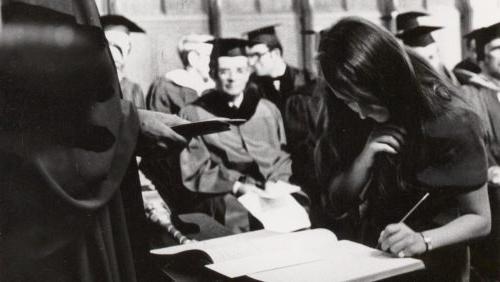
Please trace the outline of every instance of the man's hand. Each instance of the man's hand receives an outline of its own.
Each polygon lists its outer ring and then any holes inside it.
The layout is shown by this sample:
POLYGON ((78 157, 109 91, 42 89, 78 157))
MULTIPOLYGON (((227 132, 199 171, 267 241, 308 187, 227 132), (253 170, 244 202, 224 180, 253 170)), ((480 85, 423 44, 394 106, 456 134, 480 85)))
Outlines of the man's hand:
POLYGON ((150 138, 156 141, 158 145, 163 147, 167 147, 167 144, 172 143, 180 145, 185 145, 187 142, 185 138, 177 133, 170 128, 173 126, 188 123, 188 121, 181 118, 175 115, 152 111, 139 109, 138 112, 140 123, 141 133, 150 138))
POLYGON ((254 193, 258 195, 261 195, 265 192, 261 189, 260 189, 254 185, 250 184, 244 183, 238 181, 234 183, 233 188, 233 194, 238 195, 243 195, 249 193, 254 193))

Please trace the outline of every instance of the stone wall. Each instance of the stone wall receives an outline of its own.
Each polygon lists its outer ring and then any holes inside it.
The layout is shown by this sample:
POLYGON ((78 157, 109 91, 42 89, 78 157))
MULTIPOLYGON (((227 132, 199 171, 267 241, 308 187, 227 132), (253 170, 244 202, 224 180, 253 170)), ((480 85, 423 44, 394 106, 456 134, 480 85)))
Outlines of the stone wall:
POLYGON ((500 20, 500 0, 271 0, 104 0, 95 0, 102 14, 117 13, 122 14, 137 22, 147 31, 147 35, 133 35, 133 49, 127 69, 129 76, 140 83, 145 91, 154 78, 172 69, 182 67, 176 51, 176 44, 181 35, 189 33, 208 33, 225 37, 241 37, 243 32, 262 26, 279 23, 277 32, 284 46, 284 56, 290 64, 315 71, 315 47, 317 43, 315 36, 300 33, 304 30, 320 30, 331 25, 344 16, 359 16, 368 19, 389 29, 394 30, 394 17, 397 13, 412 10, 426 11, 432 15, 428 20, 432 24, 442 25, 446 28, 432 33, 439 45, 443 61, 450 68, 462 58, 462 44, 461 36, 472 29, 490 24, 500 20))

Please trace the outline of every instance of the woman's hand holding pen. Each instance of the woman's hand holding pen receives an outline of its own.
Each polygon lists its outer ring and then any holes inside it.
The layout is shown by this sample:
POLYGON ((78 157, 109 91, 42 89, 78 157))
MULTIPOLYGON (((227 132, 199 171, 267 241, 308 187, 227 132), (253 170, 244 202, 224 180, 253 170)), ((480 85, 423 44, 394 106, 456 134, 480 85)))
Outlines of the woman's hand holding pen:
POLYGON ((423 237, 421 234, 414 231, 405 224, 404 223, 388 224, 385 229, 382 231, 378 240, 380 246, 382 250, 389 252, 399 257, 411 257, 425 253, 427 249, 427 247, 423 237))
POLYGON ((404 138, 406 134, 405 129, 399 126, 394 125, 390 124, 382 124, 375 127, 370 134, 363 150, 357 160, 363 161, 368 167, 371 167, 374 161, 375 157, 378 153, 398 154, 404 144, 404 138))

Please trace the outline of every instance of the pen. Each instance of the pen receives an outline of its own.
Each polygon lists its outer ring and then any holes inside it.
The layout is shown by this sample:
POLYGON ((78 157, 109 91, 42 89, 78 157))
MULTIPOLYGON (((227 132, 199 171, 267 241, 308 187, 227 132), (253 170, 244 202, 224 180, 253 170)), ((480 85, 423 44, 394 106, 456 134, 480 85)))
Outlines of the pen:
POLYGON ((430 195, 428 191, 410 210, 408 212, 399 222, 400 223, 404 223, 404 222, 422 203, 426 198, 430 195))
MULTIPOLYGON (((400 223, 404 223, 404 222, 422 203, 426 198, 430 195, 428 191, 406 214, 399 222, 400 223)), ((378 250, 379 248, 380 250, 381 245, 379 242, 377 245, 378 250)))

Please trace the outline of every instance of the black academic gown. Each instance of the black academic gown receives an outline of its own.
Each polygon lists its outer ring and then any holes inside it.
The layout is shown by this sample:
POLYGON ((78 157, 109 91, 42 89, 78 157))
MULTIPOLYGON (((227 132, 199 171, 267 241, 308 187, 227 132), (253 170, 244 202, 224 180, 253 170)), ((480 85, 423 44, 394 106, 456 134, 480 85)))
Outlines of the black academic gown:
POLYGON ((59 12, 20 4, 2 19, 8 23, 37 22, 39 27, 63 26, 76 36, 75 52, 61 44, 52 44, 54 32, 28 32, 21 34, 25 36, 45 34, 40 44, 20 39, 15 51, 9 52, 9 44, 0 46, 0 55, 3 63, 1 69, 0 97, 2 108, 0 121, 0 186, 0 281, 150 281, 145 254, 147 246, 137 231, 130 233, 128 228, 140 228, 143 222, 142 200, 137 185, 137 173, 132 165, 139 125, 135 108, 126 102, 120 102, 120 88, 113 63, 101 29, 90 25, 99 26, 97 9, 93 1, 52 1, 49 7, 59 12), (82 25, 75 27, 75 20, 82 25))
POLYGON ((231 192, 235 181, 252 184, 262 187, 266 181, 276 181, 280 180, 288 182, 291 172, 291 162, 289 154, 283 150, 286 141, 282 119, 278 109, 269 101, 261 98, 254 88, 250 86, 245 90, 243 100, 239 108, 231 108, 228 104, 229 100, 227 95, 217 90, 209 91, 191 105, 189 105, 181 111, 181 117, 191 121, 199 121, 217 117, 238 118, 248 120, 240 125, 231 125, 228 131, 200 136, 193 138, 186 149, 182 151, 180 159, 183 185, 189 190, 200 194, 210 195, 214 199, 231 192))
POLYGON ((461 85, 467 85, 473 76, 481 73, 481 68, 477 65, 478 64, 471 59, 473 58, 468 57, 456 64, 452 71, 457 79, 461 85))
POLYGON ((294 67, 287 65, 285 72, 282 76, 274 78, 267 76, 257 76, 255 73, 250 76, 250 81, 256 84, 259 88, 262 94, 262 97, 267 99, 274 103, 278 108, 284 116, 286 100, 292 95, 297 94, 296 90, 310 82, 309 81, 309 78, 305 72, 298 69, 294 67), (274 85, 274 81, 279 81, 280 86, 278 91, 274 85))

